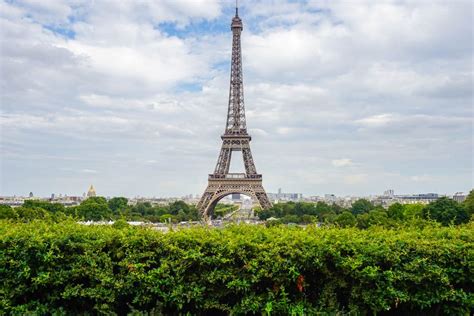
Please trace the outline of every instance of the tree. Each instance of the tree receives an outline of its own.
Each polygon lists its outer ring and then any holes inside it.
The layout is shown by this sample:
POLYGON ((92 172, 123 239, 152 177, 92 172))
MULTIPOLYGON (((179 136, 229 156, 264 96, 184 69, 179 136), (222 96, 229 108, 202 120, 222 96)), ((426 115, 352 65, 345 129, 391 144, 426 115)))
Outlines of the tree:
POLYGON ((19 218, 25 221, 28 221, 36 219, 44 219, 48 217, 48 215, 47 211, 42 208, 38 207, 26 207, 23 206, 15 208, 16 213, 18 214, 18 218, 19 218))
POLYGON ((442 197, 432 202, 425 207, 423 211, 423 216, 428 219, 432 219, 437 221, 441 223, 446 226, 451 223, 458 224, 463 223, 468 221, 469 219, 466 209, 457 202, 449 198, 445 197, 442 197))
POLYGON ((420 203, 416 203, 414 204, 407 204, 403 206, 404 208, 404 212, 403 217, 406 219, 422 218, 423 216, 423 210, 425 207, 426 206, 420 203))
POLYGON ((355 216, 351 213, 347 211, 344 211, 335 218, 334 223, 342 227, 351 227, 356 225, 356 220, 355 216))
POLYGON ((266 209, 257 208, 254 210, 255 214, 259 217, 260 220, 265 220, 271 217, 276 217, 275 214, 274 208, 277 206, 275 205, 270 208, 266 209))
POLYGON ((374 205, 369 201, 365 199, 359 199, 353 203, 352 206, 351 210, 353 215, 357 215, 369 212, 370 210, 374 209, 374 205))
POLYGON ((315 215, 316 213, 316 208, 314 204, 312 203, 303 202, 299 202, 295 204, 294 213, 299 216, 310 215, 315 215))
POLYGON ((378 225, 387 225, 389 222, 387 211, 379 209, 373 209, 375 210, 371 210, 368 214, 369 215, 368 219, 368 222, 369 226, 378 225))
POLYGON ((124 197, 114 197, 108 201, 108 206, 113 213, 116 213, 127 208, 128 203, 128 199, 124 197))
POLYGON ((92 203, 87 203, 85 204, 81 204, 77 209, 77 215, 84 218, 86 220, 91 220, 95 221, 107 219, 110 219, 111 212, 106 204, 92 203))
POLYGON ((170 214, 165 214, 161 216, 160 217, 160 222, 170 222, 172 220, 173 216, 170 214))
POLYGON ((132 208, 131 213, 137 213, 141 215, 142 216, 147 214, 151 212, 149 211, 152 210, 152 206, 150 202, 139 202, 134 206, 132 208))
POLYGON ((124 218, 121 218, 117 220, 112 224, 112 228, 113 227, 117 229, 122 229, 130 227, 130 226, 124 218))
POLYGON ((474 214, 474 189, 470 191, 470 192, 463 203, 463 205, 466 211, 469 218, 471 218, 474 214))
POLYGON ((364 213, 357 216, 357 226, 364 229, 375 225, 388 226, 386 225, 392 224, 391 223, 390 219, 389 219, 386 211, 381 209, 375 209, 368 212, 369 213, 364 213))
POLYGON ((17 214, 16 212, 11 206, 7 205, 0 205, 0 219, 13 219, 17 218, 17 214))
POLYGON ((60 212, 64 213, 65 211, 65 206, 59 203, 51 203, 47 201, 35 200, 28 200, 24 201, 23 206, 27 208, 33 208, 38 207, 43 209, 51 213, 56 213, 60 212))
POLYGON ((173 215, 177 215, 178 214, 180 210, 182 210, 186 213, 190 212, 189 211, 189 206, 183 201, 175 201, 169 205, 169 213, 173 215))
POLYGON ((339 205, 335 203, 334 202, 331 206, 332 210, 337 214, 340 214, 344 212, 345 211, 346 211, 348 210, 339 205))
POLYGON ((300 217, 300 222, 302 223, 309 224, 314 223, 318 221, 318 219, 317 217, 313 215, 305 214, 300 217))
POLYGON ((316 203, 316 211, 318 215, 331 212, 332 210, 331 206, 324 202, 320 201, 316 203))
POLYGON ((296 215, 287 215, 282 218, 281 217, 281 222, 284 223, 298 223, 300 222, 300 218, 296 215))
POLYGON ((108 206, 106 199, 102 197, 90 197, 82 202, 77 208, 76 210, 78 217, 82 217, 86 220, 92 220, 96 221, 99 220, 110 219, 111 215, 111 212, 108 206))
POLYGON ((336 217, 337 216, 335 212, 331 211, 327 213, 323 213, 320 217, 320 219, 322 222, 326 222, 333 223, 336 217))
POLYGON ((107 201, 106 201, 105 197, 99 196, 95 196, 97 197, 90 197, 83 201, 81 204, 85 204, 94 203, 103 204, 107 205, 107 201))
MULTIPOLYGON (((235 211, 240 207, 236 205, 230 205, 219 203, 215 206, 214 213, 214 217, 218 218, 222 218, 223 217, 227 214, 231 213, 235 211)), ((187 215, 190 217, 191 215, 192 214, 187 215)))
POLYGON ((402 220, 404 216, 404 209, 403 205, 397 202, 389 206, 387 212, 388 217, 389 217, 396 220, 402 220))

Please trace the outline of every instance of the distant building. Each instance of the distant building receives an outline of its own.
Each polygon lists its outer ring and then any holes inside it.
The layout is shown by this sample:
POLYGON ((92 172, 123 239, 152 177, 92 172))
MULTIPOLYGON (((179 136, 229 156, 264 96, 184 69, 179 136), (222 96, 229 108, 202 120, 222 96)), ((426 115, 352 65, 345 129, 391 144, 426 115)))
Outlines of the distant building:
POLYGON ((383 196, 389 197, 393 197, 394 195, 394 191, 393 189, 389 189, 385 191, 384 190, 383 196))
POLYGON ((465 200, 467 196, 462 192, 456 192, 453 196, 453 200, 454 200, 460 203, 465 201, 465 200))
POLYGON ((34 197, 33 192, 30 192, 29 195, 30 198, 34 197))
POLYGON ((300 201, 303 197, 301 193, 283 193, 281 188, 279 188, 278 191, 278 193, 269 193, 267 194, 270 200, 275 201, 300 201))
POLYGON ((395 196, 395 200, 400 203, 404 204, 419 203, 426 204, 434 201, 441 197, 441 196, 435 193, 427 193, 425 194, 405 195, 397 195, 395 196))
POLYGON ((240 194, 238 193, 233 193, 232 196, 232 200, 240 200, 240 194))
POLYGON ((336 202, 337 198, 334 194, 325 194, 324 199, 325 202, 329 202, 332 203, 336 202))
POLYGON ((87 197, 94 197, 96 196, 96 192, 94 186, 92 185, 91 184, 87 193, 87 197))

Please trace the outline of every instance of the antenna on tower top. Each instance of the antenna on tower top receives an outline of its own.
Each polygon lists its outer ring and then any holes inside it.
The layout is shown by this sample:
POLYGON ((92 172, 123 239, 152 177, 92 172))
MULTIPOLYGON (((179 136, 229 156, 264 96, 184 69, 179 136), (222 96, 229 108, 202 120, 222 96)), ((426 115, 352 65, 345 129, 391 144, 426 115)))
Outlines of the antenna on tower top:
POLYGON ((236 0, 236 18, 238 15, 238 0, 236 0))

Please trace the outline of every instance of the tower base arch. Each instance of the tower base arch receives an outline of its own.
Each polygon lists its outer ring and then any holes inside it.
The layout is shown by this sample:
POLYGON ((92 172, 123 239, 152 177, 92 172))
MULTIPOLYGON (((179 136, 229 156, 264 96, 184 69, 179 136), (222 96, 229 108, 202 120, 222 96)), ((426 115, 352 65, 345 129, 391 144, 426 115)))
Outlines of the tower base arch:
POLYGON ((205 220, 209 220, 213 216, 214 209, 219 200, 226 196, 235 193, 239 193, 251 197, 254 201, 258 201, 259 204, 264 210, 272 206, 263 187, 261 179, 248 179, 244 178, 238 179, 227 178, 219 179, 212 179, 212 175, 210 175, 209 183, 197 206, 205 220))

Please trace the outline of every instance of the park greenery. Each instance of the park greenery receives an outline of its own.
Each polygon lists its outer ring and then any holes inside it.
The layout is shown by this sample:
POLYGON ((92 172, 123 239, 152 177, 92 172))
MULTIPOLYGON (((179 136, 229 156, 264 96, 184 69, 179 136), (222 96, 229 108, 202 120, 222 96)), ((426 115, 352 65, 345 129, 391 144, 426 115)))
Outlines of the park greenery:
POLYGON ((389 229, 375 225, 365 230, 356 228, 320 227, 316 225, 296 226, 231 225, 221 229, 199 226, 162 233, 145 227, 132 227, 121 219, 113 225, 91 226, 81 225, 72 220, 54 222, 36 219, 28 222, 0 220, 0 309, 7 315, 76 315, 80 314, 139 315, 371 315, 468 315, 474 307, 474 222, 446 227, 434 222, 424 227, 410 226, 389 229))
MULTIPOLYGON (((287 223, 302 224, 319 223, 325 225, 335 225, 341 227, 356 227, 364 229, 374 225, 393 227, 408 222, 428 220, 438 222, 444 225, 456 225, 468 222, 474 215, 474 190, 472 190, 464 202, 460 203, 446 197, 442 197, 426 205, 420 204, 406 204, 394 203, 386 209, 381 206, 377 206, 365 199, 360 199, 354 202, 350 208, 344 208, 336 204, 328 204, 324 202, 311 203, 305 202, 291 202, 274 204, 271 208, 264 210, 257 208, 254 213, 262 220, 267 220, 268 225, 289 224, 287 223)), ((62 204, 39 200, 26 200, 22 206, 14 208, 6 205, 0 205, 0 219, 14 219, 24 221, 30 221, 36 219, 50 219, 56 221, 69 217, 79 220, 88 221, 104 221, 122 219, 129 221, 137 221, 171 223, 178 223, 184 221, 198 221, 202 218, 194 205, 189 205, 182 201, 176 201, 167 205, 153 205, 148 202, 139 202, 134 205, 129 205, 129 200, 123 197, 115 197, 107 200, 103 197, 92 197, 82 201, 79 206, 66 207, 62 204)), ((239 209, 236 205, 219 204, 215 207, 214 218, 220 218, 239 209)))
MULTIPOLYGON (((179 201, 164 206, 154 206, 148 203, 129 204, 127 198, 92 197, 73 207, 37 200, 29 200, 19 207, 0 206, 0 315, 74 315, 78 314, 141 315, 370 315, 468 315, 474 308, 474 190, 465 201, 460 203, 448 198, 441 198, 427 205, 417 204, 403 205, 396 203, 385 209, 363 199, 354 202, 350 208, 322 203, 280 203, 267 210, 257 210, 257 214, 267 225, 228 225, 218 229, 202 225, 189 228, 170 227, 167 233, 129 225, 126 221, 173 222, 200 220, 196 207, 179 201), (84 220, 115 220, 113 225, 81 225, 84 220)), ((217 205, 216 217, 235 211, 235 206, 217 205)))
POLYGON ((344 227, 356 227, 365 229, 371 226, 378 225, 388 227, 392 227, 403 224, 407 222, 436 221, 446 226, 451 225, 456 225, 468 222, 474 216, 474 189, 463 203, 459 203, 447 197, 442 197, 426 205, 417 203, 415 204, 405 204, 395 203, 391 205, 386 209, 381 206, 377 206, 365 199, 360 199, 354 202, 350 208, 344 208, 336 204, 331 205, 324 202, 311 203, 305 202, 291 202, 274 204, 271 208, 265 210, 257 209, 256 214, 262 220, 267 220, 270 225, 294 223, 297 224, 304 224, 319 223, 344 227))
MULTIPOLYGON (((45 219, 60 220, 66 217, 71 217, 79 220, 90 221, 104 221, 122 219, 129 221, 143 221, 152 222, 175 223, 183 221, 196 221, 200 220, 200 216, 195 206, 187 204, 182 201, 178 201, 165 205, 153 205, 148 202, 140 202, 134 205, 128 205, 128 199, 121 197, 116 197, 112 198, 107 201, 104 197, 90 197, 77 206, 66 207, 62 204, 39 200, 26 200, 22 206, 14 208, 6 205, 0 205, 0 219, 17 219, 25 221, 36 219, 45 219)), ((214 216, 221 217, 237 209, 236 205, 217 204, 214 216)))

